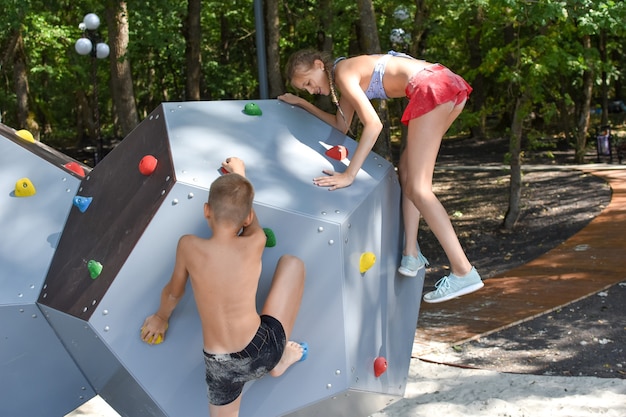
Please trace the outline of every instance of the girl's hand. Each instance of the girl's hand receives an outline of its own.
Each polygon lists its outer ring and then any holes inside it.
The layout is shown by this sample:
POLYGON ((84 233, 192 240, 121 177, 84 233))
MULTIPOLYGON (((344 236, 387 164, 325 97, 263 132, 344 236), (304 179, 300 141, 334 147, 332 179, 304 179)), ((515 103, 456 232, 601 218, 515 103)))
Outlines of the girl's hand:
POLYGON ((313 179, 313 183, 318 186, 325 187, 329 187, 329 191, 350 186, 355 178, 345 173, 339 173, 334 171, 328 170, 324 170, 323 172, 328 176, 318 177, 313 179))
POLYGON ((290 93, 285 93, 285 94, 278 96, 277 99, 278 99, 292 105, 299 105, 305 100, 300 97, 290 93))

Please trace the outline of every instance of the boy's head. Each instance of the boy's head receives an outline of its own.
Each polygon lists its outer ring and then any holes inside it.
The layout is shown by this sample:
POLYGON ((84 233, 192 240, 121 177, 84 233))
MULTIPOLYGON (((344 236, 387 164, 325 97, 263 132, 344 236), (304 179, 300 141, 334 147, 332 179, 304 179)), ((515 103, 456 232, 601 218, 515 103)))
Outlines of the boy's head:
POLYGON ((219 223, 229 222, 238 227, 242 227, 250 214, 254 197, 254 190, 252 184, 244 177, 238 174, 230 173, 217 178, 211 185, 209 194, 208 203, 215 221, 219 223))

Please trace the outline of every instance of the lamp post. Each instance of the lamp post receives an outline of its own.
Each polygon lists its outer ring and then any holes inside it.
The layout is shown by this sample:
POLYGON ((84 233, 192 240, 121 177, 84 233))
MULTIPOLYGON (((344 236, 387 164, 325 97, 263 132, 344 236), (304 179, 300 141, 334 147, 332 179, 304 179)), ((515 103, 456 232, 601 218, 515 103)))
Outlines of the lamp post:
POLYGON ((93 88, 93 104, 92 104, 94 120, 94 128, 96 136, 97 146, 97 150, 94 156, 94 164, 96 164, 101 160, 103 153, 103 143, 100 130, 99 112, 98 105, 98 89, 97 66, 97 59, 103 59, 108 57, 110 50, 108 45, 104 43, 98 30, 100 23, 99 17, 93 13, 88 13, 79 25, 79 29, 83 32, 83 36, 76 41, 75 46, 76 52, 81 55, 91 55, 92 65, 91 71, 93 88))

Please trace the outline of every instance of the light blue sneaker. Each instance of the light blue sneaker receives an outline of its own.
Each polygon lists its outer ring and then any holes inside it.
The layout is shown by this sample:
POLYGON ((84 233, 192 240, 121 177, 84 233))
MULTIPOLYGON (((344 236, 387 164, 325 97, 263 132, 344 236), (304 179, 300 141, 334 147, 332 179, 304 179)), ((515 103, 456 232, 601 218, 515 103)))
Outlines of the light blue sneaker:
POLYGON ((411 277, 415 277, 419 269, 429 265, 429 261, 423 256, 421 252, 418 252, 418 258, 408 255, 403 255, 402 258, 400 267, 398 268, 398 272, 403 275, 411 277))
POLYGON ((430 303, 437 303, 446 301, 476 291, 484 286, 480 276, 473 266, 471 270, 466 276, 459 277, 451 273, 451 274, 440 279, 435 285, 436 289, 435 290, 427 293, 423 296, 423 301, 430 303))

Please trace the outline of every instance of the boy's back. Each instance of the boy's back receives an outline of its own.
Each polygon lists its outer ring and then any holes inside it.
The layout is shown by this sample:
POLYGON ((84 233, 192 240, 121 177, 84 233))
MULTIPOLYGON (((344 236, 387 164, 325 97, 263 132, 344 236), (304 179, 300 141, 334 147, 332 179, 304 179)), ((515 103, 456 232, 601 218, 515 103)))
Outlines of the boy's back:
POLYGON ((202 325, 204 338, 204 349, 211 353, 223 353, 236 352, 242 349, 250 342, 259 326, 260 319, 256 309, 256 296, 261 270, 261 259, 266 237, 255 218, 252 224, 247 227, 243 235, 236 235, 237 231, 217 225, 212 225, 213 235, 210 239, 203 239, 189 235, 182 237, 179 244, 179 248, 187 266, 202 325))

